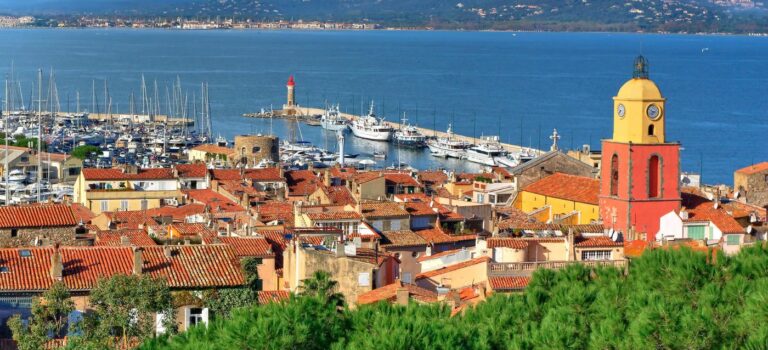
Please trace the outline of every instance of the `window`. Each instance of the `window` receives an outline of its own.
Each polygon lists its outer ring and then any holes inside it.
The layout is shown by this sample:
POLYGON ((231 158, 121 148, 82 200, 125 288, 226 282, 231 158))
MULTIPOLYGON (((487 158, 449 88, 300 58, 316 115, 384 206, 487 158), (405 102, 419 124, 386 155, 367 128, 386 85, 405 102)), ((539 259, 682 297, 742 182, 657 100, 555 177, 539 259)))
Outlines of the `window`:
POLYGON ((618 196, 618 192, 619 170, 618 172, 619 162, 618 155, 614 154, 611 159, 610 176, 610 192, 611 196, 618 196))
POLYGON ((612 259, 611 258, 611 251, 609 250, 601 250, 597 251, 582 251, 582 260, 585 261, 608 260, 612 259))
POLYGON ((706 238, 706 226, 702 225, 697 225, 695 226, 688 226, 688 237, 689 239, 698 240, 702 240, 706 238))
POLYGON ((100 211, 105 212, 103 211, 108 211, 108 201, 104 200, 103 199, 100 203, 100 211))
POLYGON ((370 273, 364 272, 366 273, 359 273, 358 278, 358 282, 359 286, 370 286, 370 273))
POLYGON ((648 136, 654 136, 655 134, 654 135, 655 130, 655 126, 652 124, 648 126, 648 136))
POLYGON ((415 252, 411 252, 413 253, 411 254, 413 258, 418 258, 420 254, 418 253, 420 252, 413 251, 415 252))
POLYGON ((0 273, 8 273, 9 271, 8 267, 6 266, 0 266, 0 273))
POLYGON ((740 244, 740 240, 739 235, 731 234, 732 235, 727 235, 727 245, 738 245, 740 244))
POLYGON ((32 255, 31 251, 27 249, 22 249, 24 250, 20 250, 19 253, 20 257, 24 258, 31 257, 32 255))
POLYGON ((660 197, 661 191, 661 183, 660 179, 661 165, 661 160, 659 156, 654 155, 649 158, 648 175, 648 198, 656 198, 660 197))
POLYGON ((148 201, 146 199, 142 199, 140 203, 141 207, 141 210, 147 210, 148 208, 148 201))
POLYGON ((70 167, 72 168, 68 168, 68 176, 75 176, 79 175, 79 174, 81 170, 79 167, 70 167))
POLYGON ((11 238, 19 237, 18 236, 18 229, 11 229, 10 236, 11 234, 11 238))
POLYGON ((484 195, 482 194, 478 194, 477 197, 477 203, 484 203, 484 195))
POLYGON ((252 147, 252 153, 259 153, 261 151, 261 147, 257 146, 253 146, 255 147, 252 147))
POLYGON ((203 316, 204 312, 203 308, 190 308, 189 310, 188 325, 190 327, 202 323, 206 322, 205 321, 203 316))
POLYGON ((412 276, 410 272, 404 272, 402 276, 402 282, 407 283, 412 283, 412 276))
POLYGON ((129 204, 127 200, 121 200, 121 210, 126 211, 128 210, 128 204, 129 204))

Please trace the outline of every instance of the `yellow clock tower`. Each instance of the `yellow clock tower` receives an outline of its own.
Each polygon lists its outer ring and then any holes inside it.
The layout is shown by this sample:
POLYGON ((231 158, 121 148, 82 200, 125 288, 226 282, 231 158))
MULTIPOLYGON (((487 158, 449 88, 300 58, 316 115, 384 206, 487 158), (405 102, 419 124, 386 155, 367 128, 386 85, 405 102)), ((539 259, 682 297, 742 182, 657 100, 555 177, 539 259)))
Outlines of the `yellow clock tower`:
POLYGON ((665 100, 656 84, 648 78, 648 63, 644 57, 640 56, 635 60, 633 77, 622 86, 614 99, 614 123, 613 142, 653 144, 665 143, 665 100))

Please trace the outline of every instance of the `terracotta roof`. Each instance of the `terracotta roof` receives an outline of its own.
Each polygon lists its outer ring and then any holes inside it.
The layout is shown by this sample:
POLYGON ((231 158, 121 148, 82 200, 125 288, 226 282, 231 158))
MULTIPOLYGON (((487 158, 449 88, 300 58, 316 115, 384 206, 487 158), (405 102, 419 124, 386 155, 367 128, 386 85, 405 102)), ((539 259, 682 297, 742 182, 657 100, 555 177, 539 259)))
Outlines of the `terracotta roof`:
POLYGON ((70 205, 78 223, 79 222, 88 223, 96 216, 91 210, 84 206, 78 203, 74 203, 70 205))
POLYGON ((197 163, 195 164, 179 164, 175 165, 179 177, 188 178, 206 178, 208 170, 205 164, 201 163, 197 163))
POLYGON ((448 179, 448 175, 443 171, 421 171, 418 173, 418 177, 422 183, 433 185, 441 185, 447 183, 448 179))
POLYGON ((221 194, 209 189, 197 189, 195 190, 184 190, 183 193, 189 197, 194 203, 201 203, 210 207, 212 212, 237 212, 246 211, 243 207, 221 194))
POLYGON ((421 237, 429 243, 443 243, 456 242, 474 240, 478 237, 475 235, 449 235, 443 232, 443 230, 439 228, 430 228, 432 229, 427 229, 415 231, 415 233, 421 237))
POLYGON ((360 184, 368 182, 378 178, 383 177, 383 173, 378 171, 369 171, 367 172, 359 172, 355 174, 352 178, 354 182, 360 184))
POLYGON ((404 209, 403 209, 399 203, 389 202, 371 202, 367 203, 362 203, 362 214, 366 219, 371 218, 401 217, 406 217, 410 214, 404 209))
POLYGON ((192 203, 187 205, 177 206, 167 206, 156 208, 146 210, 147 215, 154 217, 161 216, 168 216, 172 217, 174 221, 184 221, 187 217, 199 214, 203 214, 205 211, 205 204, 199 203, 192 203))
POLYGON ((577 202, 598 205, 599 185, 599 180, 586 177, 577 176, 559 173, 554 174, 532 183, 524 188, 523 191, 577 202))
POLYGON ((137 211, 126 211, 108 212, 104 212, 101 214, 109 218, 110 222, 115 225, 117 229, 138 229, 142 225, 157 225, 159 224, 148 212, 139 210, 137 211))
POLYGON ((465 183, 469 183, 473 182, 478 178, 492 179, 494 178, 493 174, 489 173, 459 173, 455 175, 456 181, 457 182, 465 183))
POLYGON ((438 215, 438 211, 436 207, 434 209, 430 204, 430 203, 414 201, 415 202, 406 202, 405 207, 406 211, 412 216, 433 216, 438 215))
POLYGON ((430 201, 430 197, 425 194, 426 193, 420 192, 419 193, 403 194, 396 194, 395 193, 394 198, 402 202, 417 202, 419 201, 424 202, 428 202, 430 201))
MULTIPOLYGON (((144 273, 156 278, 165 278, 170 288, 216 287, 239 286, 244 284, 244 279, 238 258, 233 248, 228 245, 183 245, 179 246, 165 246, 145 247, 143 255, 145 261, 144 266, 144 273), (164 249, 170 249, 170 258, 166 256, 164 249)), ((132 255, 128 262, 132 267, 132 255)))
POLYGON ((512 173, 511 173, 505 168, 495 166, 497 167, 492 167, 492 173, 501 175, 504 179, 509 179, 513 177, 512 173))
POLYGON ((640 257, 646 249, 650 249, 651 248, 650 244, 652 243, 642 240, 636 240, 632 241, 624 242, 624 255, 631 258, 640 257))
POLYGON ((217 180, 242 180, 244 176, 241 176, 241 171, 237 169, 211 169, 211 175, 212 179, 217 180))
POLYGON ((575 246, 581 248, 604 247, 623 247, 624 243, 622 242, 617 242, 613 241, 610 237, 604 236, 597 236, 595 237, 583 237, 575 243, 575 246))
POLYGON ((387 247, 397 247, 420 246, 428 244, 422 237, 409 230, 402 230, 400 231, 387 231, 380 234, 384 239, 382 246, 387 247))
POLYGON ((528 285, 532 277, 526 276, 503 276, 501 277, 489 277, 489 281, 490 285, 493 290, 519 290, 523 289, 528 286, 528 285))
POLYGON ((445 273, 451 272, 472 266, 479 264, 487 264, 491 259, 488 257, 485 256, 447 266, 440 269, 430 271, 418 274, 415 279, 432 278, 441 275, 445 273))
POLYGON ((258 304, 262 305, 274 302, 279 302, 284 300, 288 300, 290 297, 290 292, 282 290, 276 291, 261 291, 257 292, 258 300, 258 304))
POLYGON ((11 206, 4 206, 0 207, 0 228, 48 227, 75 226, 79 223, 71 206, 62 204, 46 204, 42 205, 35 204, 31 205, 11 206))
POLYGON ((235 254, 239 257, 274 257, 275 255, 270 244, 265 237, 217 237, 224 244, 230 245, 234 248, 235 254))
POLYGON ((116 168, 85 168, 81 170, 84 177, 87 181, 114 180, 170 180, 175 178, 173 169, 167 168, 156 168, 138 169, 137 174, 125 173, 122 169, 116 168))
POLYGON ((737 173, 748 175, 751 175, 765 171, 768 171, 768 162, 764 162, 752 165, 736 170, 736 174, 737 173))
POLYGON ((487 244, 488 248, 498 248, 502 247, 505 248, 524 249, 528 246, 528 242, 524 239, 508 237, 494 237, 487 239, 487 244))
POLYGON ((745 233, 745 228, 741 226, 738 222, 721 207, 715 208, 715 203, 697 194, 685 192, 681 192, 682 201, 684 206, 688 208, 688 220, 685 222, 702 222, 706 221, 710 222, 719 228, 724 233, 745 233))
POLYGON ((317 190, 318 185, 322 183, 312 171, 308 170, 295 170, 293 171, 289 171, 285 173, 286 182, 289 190, 289 195, 300 196, 310 195, 317 190))
POLYGON ((281 177, 281 173, 279 168, 275 167, 269 167, 271 168, 251 169, 247 169, 245 172, 245 178, 256 182, 263 181, 284 181, 283 177, 281 177))
POLYGON ((332 178, 336 178, 344 180, 348 180, 354 176, 357 172, 357 170, 353 167, 339 168, 341 167, 333 167, 329 169, 332 178))
POLYGON ((230 148, 220 146, 213 144, 202 144, 190 149, 192 150, 199 151, 207 153, 216 154, 224 154, 228 155, 235 151, 230 148))
POLYGON ((283 221, 287 225, 293 225, 294 217, 293 202, 271 201, 253 207, 260 217, 260 221, 267 222, 277 220, 283 221))
POLYGON ((149 246, 156 245, 156 242, 149 236, 145 230, 141 229, 121 229, 119 230, 101 231, 96 233, 96 238, 94 242, 94 246, 124 246, 122 242, 122 237, 124 236, 128 238, 131 245, 140 246, 149 246))
POLYGON ((339 205, 355 204, 356 202, 352 194, 346 186, 334 186, 326 187, 324 186, 323 188, 331 203, 339 205))
POLYGON ((314 221, 322 221, 345 220, 360 220, 363 218, 359 213, 350 211, 328 211, 326 212, 312 212, 306 213, 307 217, 314 221))
POLYGON ((387 301, 391 302, 396 300, 397 292, 400 288, 408 289, 409 297, 421 302, 437 302, 437 294, 431 291, 412 284, 403 283, 399 280, 395 281, 397 282, 370 291, 359 295, 357 300, 357 304, 362 305, 374 303, 382 301, 387 301))
POLYGON ((214 231, 209 228, 203 223, 174 223, 170 226, 183 236, 198 236, 202 237, 216 235, 215 231, 214 231))
POLYGON ((385 173, 384 175, 385 179, 385 183, 389 186, 398 185, 403 186, 416 187, 420 187, 421 185, 420 183, 408 174, 402 173, 385 173))

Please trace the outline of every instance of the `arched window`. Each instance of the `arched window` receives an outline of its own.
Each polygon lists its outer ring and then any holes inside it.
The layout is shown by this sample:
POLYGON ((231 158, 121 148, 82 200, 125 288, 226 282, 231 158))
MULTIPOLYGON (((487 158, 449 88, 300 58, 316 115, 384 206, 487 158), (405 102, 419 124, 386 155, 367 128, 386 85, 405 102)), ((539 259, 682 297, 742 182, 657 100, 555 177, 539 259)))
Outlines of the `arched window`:
POLYGON ((660 197, 661 191, 661 183, 660 179, 661 165, 661 160, 658 155, 654 155, 649 158, 648 175, 648 198, 656 198, 660 197))
POLYGON ((648 136, 654 136, 655 134, 655 126, 652 124, 648 126, 648 136))
POLYGON ((618 155, 614 154, 611 159, 610 172, 610 196, 618 196, 619 170, 618 172, 619 162, 618 155))
POLYGON ((255 153, 259 153, 261 149, 262 148, 258 146, 254 146, 253 148, 252 146, 252 151, 250 152, 255 153))

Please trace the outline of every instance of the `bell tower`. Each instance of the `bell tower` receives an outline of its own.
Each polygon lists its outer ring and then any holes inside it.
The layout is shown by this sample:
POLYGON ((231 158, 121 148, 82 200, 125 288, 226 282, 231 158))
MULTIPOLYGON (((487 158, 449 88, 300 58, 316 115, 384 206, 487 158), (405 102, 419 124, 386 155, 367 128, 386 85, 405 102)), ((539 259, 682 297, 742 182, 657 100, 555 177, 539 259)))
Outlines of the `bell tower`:
POLYGON ((665 99, 657 86, 649 77, 649 64, 643 56, 638 56, 634 61, 632 78, 625 83, 614 98, 613 137, 602 141, 602 158, 600 208, 602 220, 605 227, 622 232, 627 240, 641 239, 653 241, 659 229, 659 218, 671 211, 680 209, 679 168, 679 143, 666 141, 665 128, 665 99))

